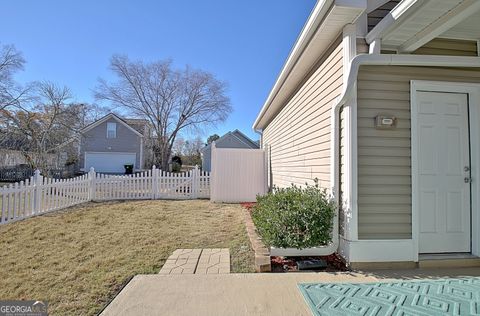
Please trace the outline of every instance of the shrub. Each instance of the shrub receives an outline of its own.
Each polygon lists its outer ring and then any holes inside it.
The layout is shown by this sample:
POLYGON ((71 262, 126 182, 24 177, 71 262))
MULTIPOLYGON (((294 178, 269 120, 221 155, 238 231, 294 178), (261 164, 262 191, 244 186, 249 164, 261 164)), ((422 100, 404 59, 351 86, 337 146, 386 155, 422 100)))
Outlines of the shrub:
POLYGON ((286 188, 274 188, 271 192, 266 195, 257 197, 257 202, 252 211, 252 217, 258 231, 265 243, 271 246, 282 248, 296 248, 300 249, 326 245, 332 240, 332 230, 336 207, 334 203, 328 196, 325 190, 321 189, 318 184, 318 180, 315 178, 315 184, 303 187, 293 186, 286 188))
POLYGON ((172 162, 172 172, 180 172, 181 170, 182 165, 176 162, 172 162))

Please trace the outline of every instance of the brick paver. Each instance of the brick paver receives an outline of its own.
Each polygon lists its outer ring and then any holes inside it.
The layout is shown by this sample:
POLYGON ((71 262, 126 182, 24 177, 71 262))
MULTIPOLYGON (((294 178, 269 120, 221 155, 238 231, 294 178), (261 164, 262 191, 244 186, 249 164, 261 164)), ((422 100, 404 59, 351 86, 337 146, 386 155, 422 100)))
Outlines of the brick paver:
POLYGON ((159 274, 221 274, 230 273, 230 255, 228 247, 221 249, 176 249, 170 257, 169 257, 160 271, 159 274))
POLYGON ((176 249, 173 253, 167 260, 162 268, 158 274, 194 274, 196 269, 197 265, 202 249, 176 249))
POLYGON ((198 264, 195 274, 221 274, 230 273, 230 255, 228 247, 223 249, 203 249, 198 264))

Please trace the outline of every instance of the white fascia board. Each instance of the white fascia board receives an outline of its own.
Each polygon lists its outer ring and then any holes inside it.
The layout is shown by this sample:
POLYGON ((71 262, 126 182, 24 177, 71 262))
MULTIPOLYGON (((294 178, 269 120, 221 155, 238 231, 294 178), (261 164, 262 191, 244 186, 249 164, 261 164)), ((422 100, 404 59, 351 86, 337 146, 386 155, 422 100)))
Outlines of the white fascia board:
MULTIPOLYGON (((349 9, 350 13, 355 10, 356 14, 355 19, 365 11, 367 6, 366 0, 320 0, 317 3, 294 46, 271 91, 268 96, 253 125, 253 129, 258 132, 263 128, 262 121, 267 111, 277 97, 279 93, 284 87, 285 83, 290 76, 294 68, 300 68, 305 62, 302 63, 302 57, 305 51, 310 45, 313 39, 319 30, 320 26, 329 25, 328 15, 335 9, 349 9)), ((352 19, 347 14, 343 17, 345 20, 345 24, 352 23, 352 19)), ((332 27, 338 27, 338 35, 344 27, 334 23, 332 27)), ((325 51, 330 46, 326 44, 325 51)), ((317 57, 321 57, 320 53, 317 57)), ((305 68, 310 68, 311 66, 305 68)))

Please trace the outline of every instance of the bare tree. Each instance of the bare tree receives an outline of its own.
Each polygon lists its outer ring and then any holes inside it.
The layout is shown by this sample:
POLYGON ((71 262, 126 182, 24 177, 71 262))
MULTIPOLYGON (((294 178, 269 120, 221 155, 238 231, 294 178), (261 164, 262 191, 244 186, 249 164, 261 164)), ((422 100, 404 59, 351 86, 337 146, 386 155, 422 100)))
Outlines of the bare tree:
POLYGON ((200 151, 205 145, 205 144, 201 137, 197 136, 197 137, 190 139, 186 140, 182 137, 177 137, 172 150, 173 154, 181 157, 184 165, 201 165, 201 158, 200 151))
POLYGON ((172 148, 172 154, 175 155, 183 155, 183 154, 185 150, 186 143, 187 141, 182 137, 177 137, 172 148))
POLYGON ((174 69, 170 61, 159 61, 151 63, 137 62, 130 61, 127 56, 112 56, 110 68, 117 77, 117 82, 109 83, 104 80, 100 80, 95 93, 97 99, 111 102, 111 105, 121 107, 129 114, 147 119, 150 123, 154 133, 154 151, 157 165, 161 165, 162 169, 167 169, 173 145, 179 133, 187 129, 201 129, 225 121, 231 111, 230 101, 226 94, 226 84, 207 72, 199 70, 194 70, 188 67, 182 70, 174 69))
POLYGON ((83 109, 83 105, 73 104, 67 104, 67 101, 72 97, 69 89, 65 87, 61 87, 49 82, 36 83, 34 104, 23 104, 17 108, 2 110, 2 141, 6 140, 14 143, 3 144, 4 147, 21 150, 33 167, 39 168, 45 172, 51 167, 48 162, 48 154, 55 152, 61 144, 68 140, 76 133, 80 130, 83 125, 81 119, 83 109))
POLYGON ((25 61, 21 53, 12 45, 0 46, 0 110, 12 106, 19 105, 22 97, 24 97, 28 89, 23 88, 14 81, 13 77, 14 73, 23 69, 25 61))

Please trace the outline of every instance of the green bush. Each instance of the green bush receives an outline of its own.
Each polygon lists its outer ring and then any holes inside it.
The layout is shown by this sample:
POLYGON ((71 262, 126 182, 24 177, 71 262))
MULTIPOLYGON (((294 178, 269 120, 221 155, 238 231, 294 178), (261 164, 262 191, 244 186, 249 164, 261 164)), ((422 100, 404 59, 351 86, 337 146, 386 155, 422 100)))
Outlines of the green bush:
POLYGON ((172 162, 172 172, 180 172, 181 170, 182 165, 177 162, 172 162))
POLYGON ((252 210, 252 217, 258 231, 267 245, 282 248, 295 248, 302 249, 312 247, 327 245, 332 239, 332 230, 336 207, 334 202, 330 199, 325 190, 321 189, 318 184, 318 180, 315 178, 315 185, 307 185, 304 187, 300 187, 293 185, 287 188, 274 188, 271 193, 266 195, 257 197, 257 203, 252 210))

